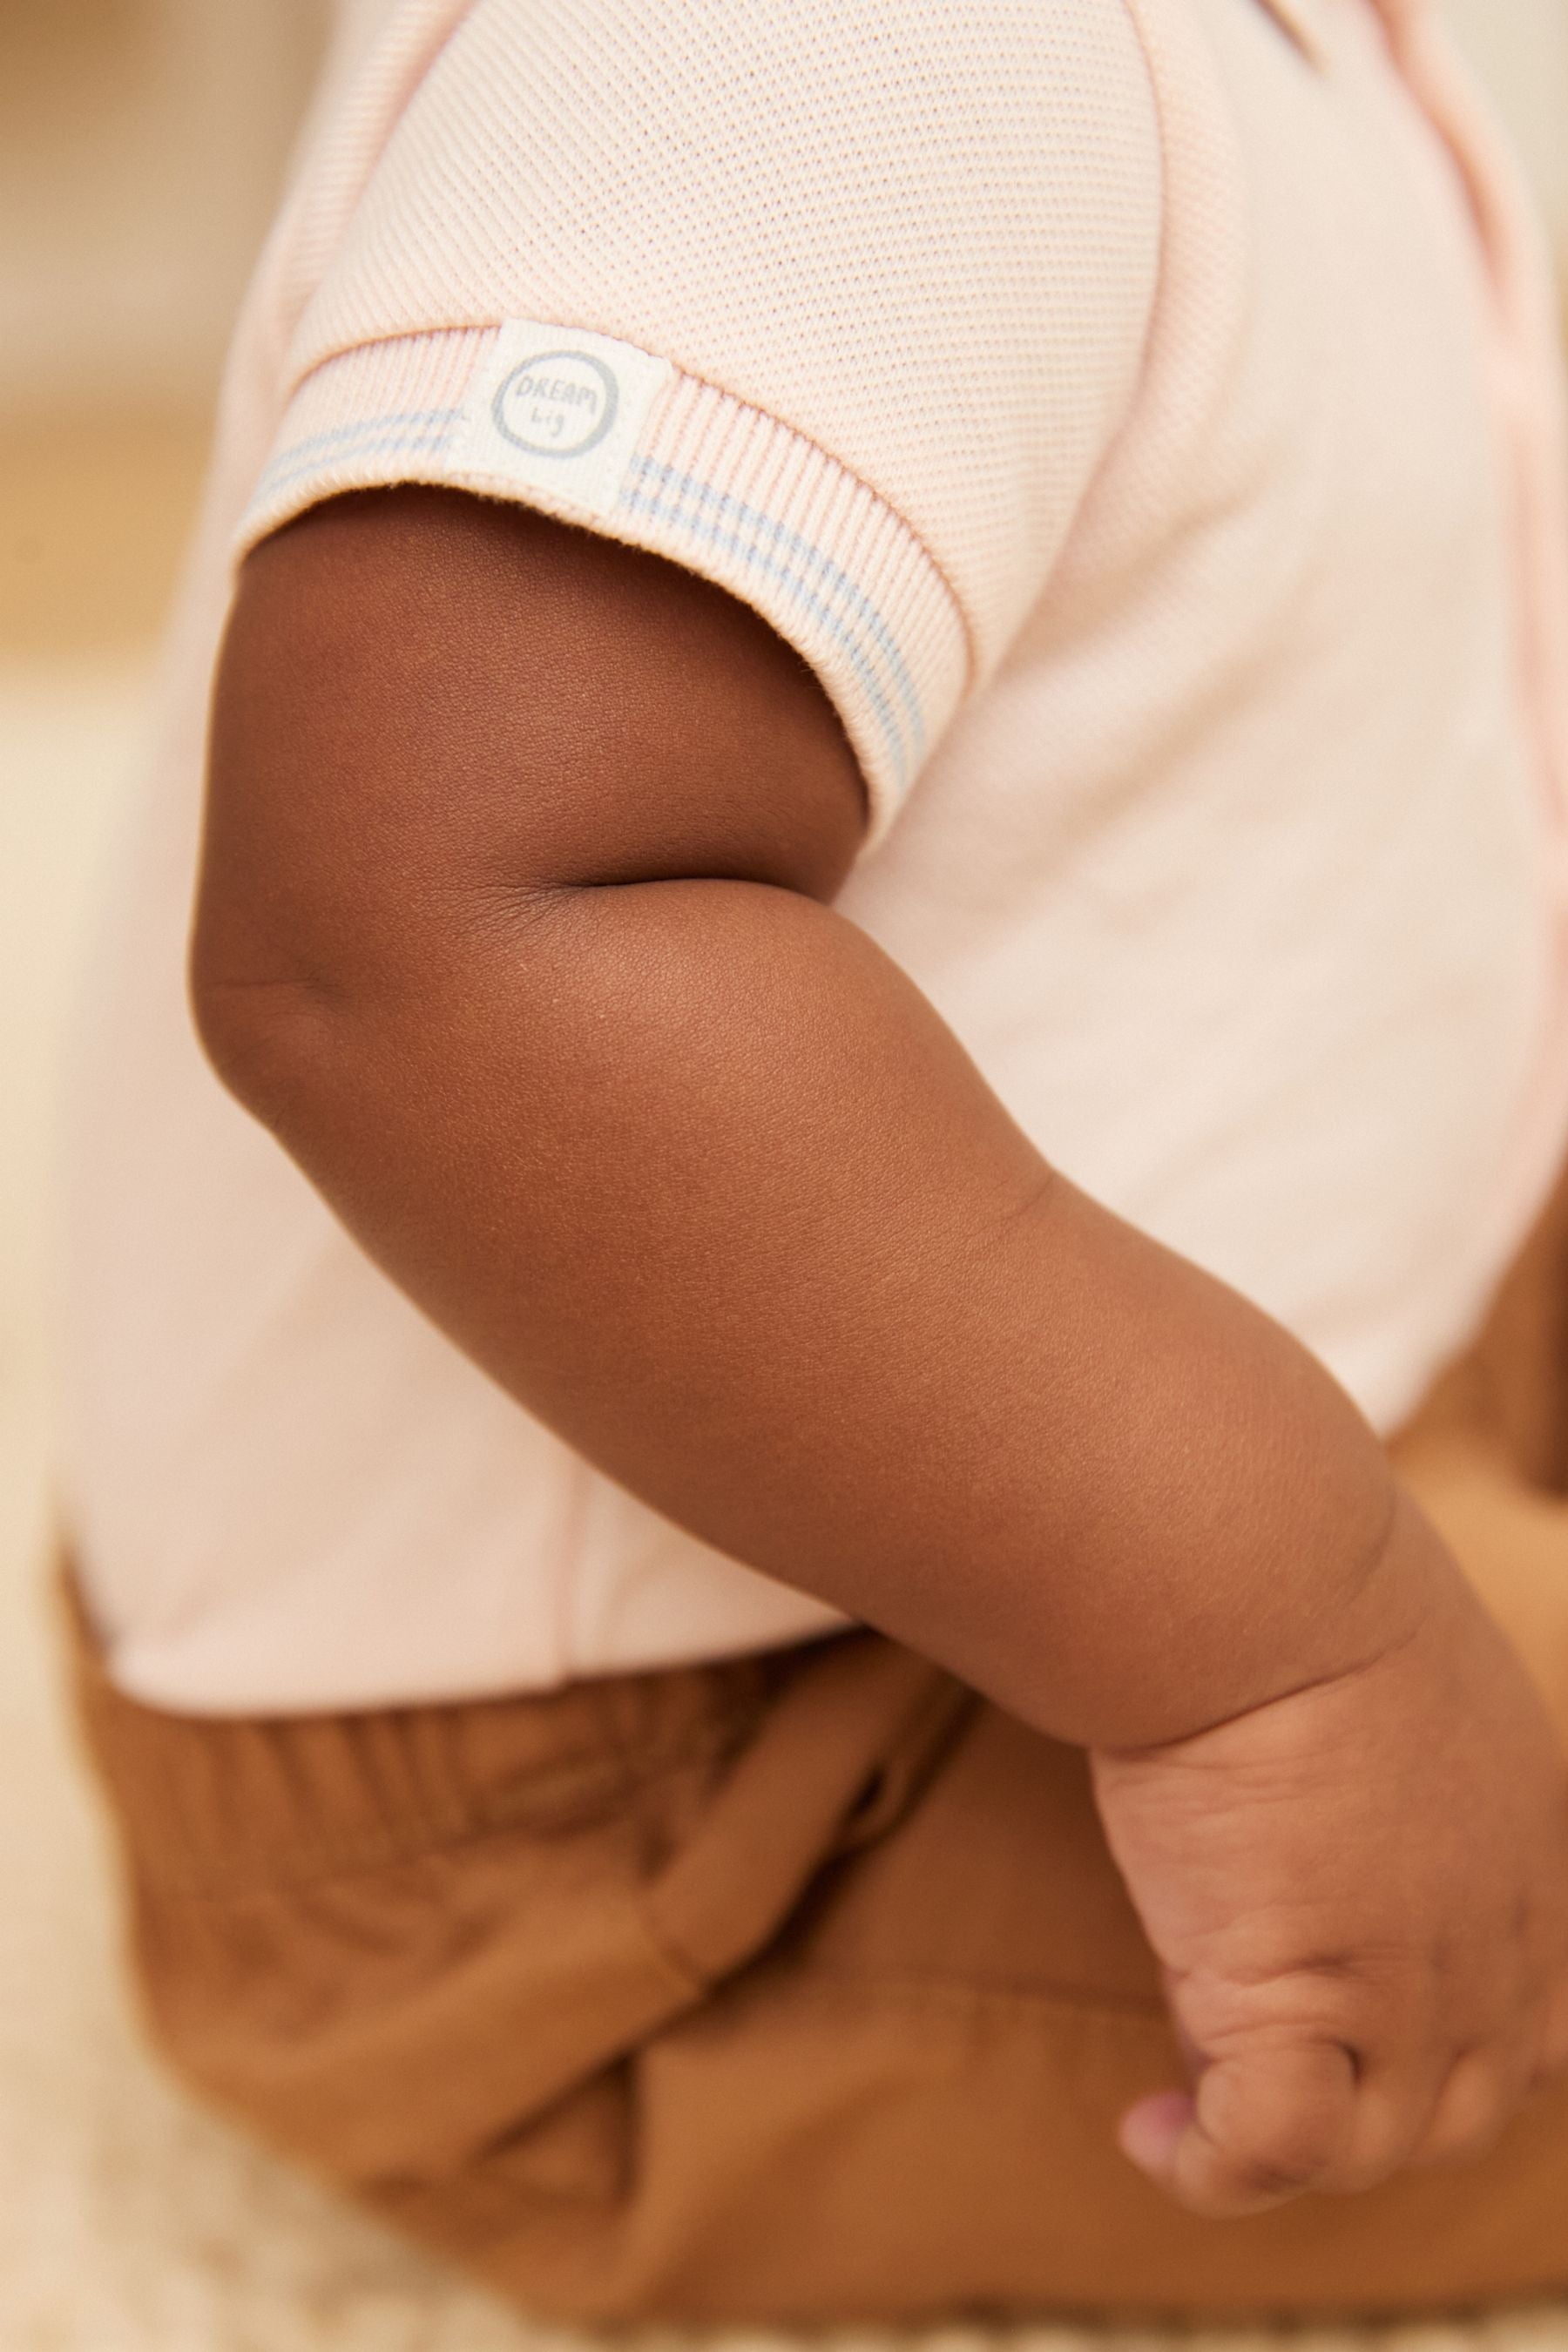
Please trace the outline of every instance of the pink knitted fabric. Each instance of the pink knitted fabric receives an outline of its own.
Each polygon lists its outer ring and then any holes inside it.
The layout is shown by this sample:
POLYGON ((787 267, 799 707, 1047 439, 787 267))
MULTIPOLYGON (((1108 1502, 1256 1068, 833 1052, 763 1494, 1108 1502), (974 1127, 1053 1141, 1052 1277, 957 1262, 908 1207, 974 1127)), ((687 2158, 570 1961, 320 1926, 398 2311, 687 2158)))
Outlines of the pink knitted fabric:
POLYGON ((207 519, 171 654, 165 728, 104 959, 83 1071, 69 1340, 68 1510, 116 1675, 141 1696, 184 1708, 293 1709, 492 1691, 795 1639, 837 1622, 820 1605, 707 1550, 598 1476, 476 1373, 360 1255, 276 1146, 220 1093, 192 1039, 179 972, 199 809, 202 714, 234 556, 310 504, 346 488, 418 479, 537 505, 704 572, 760 609, 823 677, 865 768, 875 823, 842 903, 924 986, 1040 1148, 1098 1196, 1258 1299, 1318 1351, 1386 1429, 1472 1326, 1552 1175, 1568 1135, 1568 593, 1550 278, 1511 173, 1419 0, 419 0, 366 8, 337 62, 237 338, 207 519))

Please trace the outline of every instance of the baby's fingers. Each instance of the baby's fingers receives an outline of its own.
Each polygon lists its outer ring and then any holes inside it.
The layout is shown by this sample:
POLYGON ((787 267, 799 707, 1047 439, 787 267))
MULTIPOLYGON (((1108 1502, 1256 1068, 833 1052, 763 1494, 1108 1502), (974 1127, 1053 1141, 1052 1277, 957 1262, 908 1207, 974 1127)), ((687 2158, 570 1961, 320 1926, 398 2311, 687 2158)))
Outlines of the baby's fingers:
POLYGON ((1170 2093, 1141 2103, 1123 2118, 1120 2142, 1131 2161, 1189 2210, 1206 2218, 1237 2218, 1268 2210, 1310 2189, 1333 2188, 1342 2176, 1353 2142, 1358 2073, 1352 2053, 1338 2043, 1316 2042, 1257 2048, 1215 2061, 1204 2069, 1192 2097, 1170 2093))
POLYGON ((1505 2057, 1490 2050, 1467 2053, 1455 2063, 1445 2084, 1429 2126, 1412 2160, 1420 2167, 1469 2162, 1489 2151, 1528 2095, 1537 2076, 1533 2051, 1505 2057))
POLYGON ((1489 2151, 1530 2097, 1568 2070, 1568 1986, 1567 1982, 1521 2017, 1510 2042, 1468 2051, 1456 2061, 1443 2086, 1428 2127, 1412 2160, 1419 2166, 1466 2163, 1489 2151))

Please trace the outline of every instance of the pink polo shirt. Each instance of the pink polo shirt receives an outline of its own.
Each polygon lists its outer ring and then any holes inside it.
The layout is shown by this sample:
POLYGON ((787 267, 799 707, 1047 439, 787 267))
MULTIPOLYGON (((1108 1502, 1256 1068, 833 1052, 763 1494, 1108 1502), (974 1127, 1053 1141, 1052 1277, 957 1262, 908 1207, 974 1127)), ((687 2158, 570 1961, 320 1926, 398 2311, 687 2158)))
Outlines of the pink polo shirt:
POLYGON ((799 1639, 838 1622, 822 1605, 704 1548, 592 1470, 471 1367, 363 1256, 279 1149, 218 1087, 193 1039, 181 976, 199 814, 204 710, 237 553, 336 490, 415 479, 535 505, 701 571, 759 609, 822 677, 863 763, 875 823, 841 903, 927 991, 1040 1150, 1090 1192, 1258 1300, 1320 1354, 1386 1431, 1471 1329, 1552 1175, 1568 1133, 1563 816, 1568 784, 1568 599, 1551 280, 1512 176, 1418 0, 421 0, 358 11, 237 334, 207 510, 171 645, 157 756, 99 964, 79 1078, 64 1493, 89 1599, 125 1688, 186 1710, 293 1710, 492 1692, 799 1639))

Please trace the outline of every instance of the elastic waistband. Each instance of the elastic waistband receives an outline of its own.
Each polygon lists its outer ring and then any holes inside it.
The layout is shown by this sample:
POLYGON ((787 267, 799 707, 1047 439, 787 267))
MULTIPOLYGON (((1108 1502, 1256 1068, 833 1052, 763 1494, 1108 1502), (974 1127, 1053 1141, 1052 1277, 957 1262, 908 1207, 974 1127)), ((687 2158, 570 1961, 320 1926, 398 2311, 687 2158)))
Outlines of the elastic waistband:
POLYGON ((563 1832, 622 1810, 636 1790, 680 1764, 711 1762, 742 1746, 793 1670, 797 1651, 587 1680, 552 1692, 331 1715, 220 1718, 163 1711, 130 1697, 111 1684, 70 1562, 61 1558, 56 1580, 81 1732, 112 1799, 120 1832, 139 1872, 166 1889, 205 1894, 291 1884, 419 1854, 512 1827, 563 1832))

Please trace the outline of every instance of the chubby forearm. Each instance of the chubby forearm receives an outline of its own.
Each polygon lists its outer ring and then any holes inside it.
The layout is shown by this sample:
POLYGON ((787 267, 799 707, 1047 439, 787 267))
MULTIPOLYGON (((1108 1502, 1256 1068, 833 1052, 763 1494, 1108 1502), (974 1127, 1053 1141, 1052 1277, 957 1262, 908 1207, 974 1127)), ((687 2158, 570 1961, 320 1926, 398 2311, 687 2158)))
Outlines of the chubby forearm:
POLYGON ((425 919, 370 983, 256 985, 208 966, 197 987, 204 1032, 217 1065, 390 1276, 502 1386, 614 1477, 707 1541, 919 1646, 1044 1730, 1092 1746, 1131 1746, 1174 1738, 1349 1665, 1380 1646, 1408 1595, 1385 1593, 1378 1564, 1397 1498, 1384 1453, 1351 1403, 1301 1347, 1239 1297, 1102 1209, 1047 1168, 919 991, 860 931, 811 898, 748 881, 696 878, 484 896, 456 905, 433 886, 425 919))

